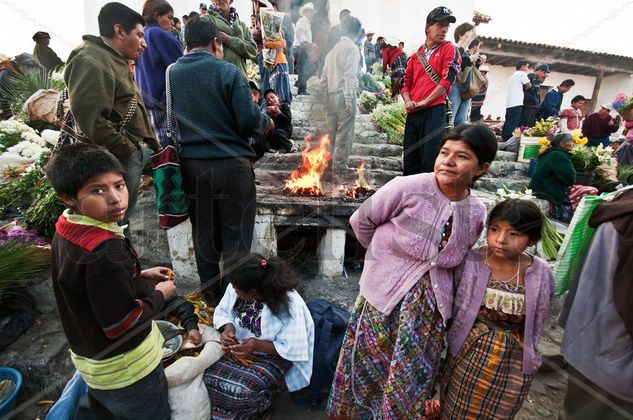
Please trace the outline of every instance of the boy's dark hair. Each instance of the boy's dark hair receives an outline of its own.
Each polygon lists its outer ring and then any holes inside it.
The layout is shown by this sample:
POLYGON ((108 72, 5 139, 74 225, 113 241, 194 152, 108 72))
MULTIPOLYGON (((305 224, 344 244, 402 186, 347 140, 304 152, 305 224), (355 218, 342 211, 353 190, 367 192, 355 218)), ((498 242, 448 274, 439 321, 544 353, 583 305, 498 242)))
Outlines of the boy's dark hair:
POLYGON ((526 59, 522 59, 518 61, 515 66, 516 70, 518 70, 525 65, 529 64, 529 61, 525 60, 526 59))
POLYGON ((350 17, 342 23, 342 30, 343 34, 351 35, 353 37, 357 37, 361 31, 362 25, 358 18, 350 17))
POLYGON ((246 292, 254 290, 262 296, 262 302, 269 306, 271 312, 275 315, 287 314, 289 302, 287 292, 296 289, 301 283, 299 276, 284 262, 276 257, 265 259, 262 255, 253 253, 232 256, 225 266, 227 273, 224 277, 223 281, 231 283, 236 288, 246 292))
POLYGON ((475 38, 470 44, 468 47, 468 49, 470 49, 480 45, 481 42, 479 38, 475 38))
POLYGON ((581 101, 585 101, 587 99, 584 96, 580 95, 576 95, 571 101, 571 103, 573 103, 581 101))
POLYGON ((270 93, 274 93, 275 95, 277 94, 275 90, 270 88, 266 90, 265 91, 263 97, 266 98, 267 94, 270 93))
POLYGON ((454 31, 454 34, 455 42, 459 42, 459 39, 470 30, 474 29, 474 25, 473 24, 468 22, 464 22, 456 27, 454 31))
POLYGON ((531 244, 534 244, 541 239, 544 217, 539 207, 532 202, 526 199, 508 199, 497 204, 492 210, 488 218, 488 228, 494 221, 506 221, 518 231, 527 235, 531 244))
POLYGON ((574 80, 570 79, 566 79, 559 85, 566 87, 573 87, 575 84, 574 80))
POLYGON ((198 18, 200 16, 198 12, 194 11, 191 11, 189 14, 189 19, 196 18, 198 18))
POLYGON ((340 19, 344 16, 351 16, 351 11, 348 9, 342 9, 339 14, 339 19, 340 19))
POLYGON ((493 131, 485 124, 463 124, 449 130, 446 134, 441 144, 442 146, 449 140, 458 141, 462 141, 468 145, 473 151, 477 157, 480 165, 486 163, 492 163, 496 155, 498 145, 496 137, 493 131))
POLYGON ((218 37, 218 27, 212 22, 196 18, 197 19, 190 19, 186 25, 185 34, 185 44, 189 50, 199 47, 206 47, 210 45, 211 41, 218 37))
POLYGON ((114 35, 114 25, 120 24, 124 31, 129 32, 135 28, 138 23, 145 27, 146 22, 140 14, 127 6, 117 2, 111 2, 102 7, 98 15, 99 34, 107 38, 112 38, 114 35))
POLYGON ((168 2, 164 0, 146 0, 143 5, 142 12, 143 17, 148 24, 152 23, 156 23, 155 15, 157 14, 161 16, 174 11, 172 6, 168 2))
POLYGON ((77 143, 65 146, 54 152, 44 169, 47 179, 58 194, 65 194, 73 198, 76 198, 78 190, 85 185, 88 180, 97 175, 108 173, 117 173, 123 175, 125 172, 119 160, 110 152, 106 149, 99 146, 87 143, 77 143))
POLYGON ((179 22, 180 24, 180 19, 177 17, 173 17, 172 19, 174 26, 178 24, 179 22))

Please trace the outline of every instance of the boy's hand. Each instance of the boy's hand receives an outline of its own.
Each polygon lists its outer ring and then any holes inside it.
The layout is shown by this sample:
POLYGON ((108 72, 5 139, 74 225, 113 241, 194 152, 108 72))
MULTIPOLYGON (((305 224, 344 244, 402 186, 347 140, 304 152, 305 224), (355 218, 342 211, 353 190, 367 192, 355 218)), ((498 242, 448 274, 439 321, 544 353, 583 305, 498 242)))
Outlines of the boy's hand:
POLYGON ((173 281, 163 281, 158 283, 155 286, 155 290, 156 290, 160 291, 163 295, 165 300, 169 299, 174 295, 176 291, 176 287, 173 281))
POLYGON ((196 345, 196 346, 200 344, 202 340, 202 336, 199 330, 197 329, 193 329, 188 332, 188 339, 192 344, 196 345))
POLYGON ((172 270, 168 268, 164 267, 154 267, 149 269, 143 270, 141 273, 143 279, 154 284, 174 279, 174 274, 172 270))
POLYGON ((237 340, 235 336, 235 327, 231 324, 226 324, 220 338, 222 349, 225 352, 230 350, 230 347, 237 344, 237 340))
POLYGON ((237 357, 242 359, 247 357, 251 355, 256 349, 257 344, 258 340, 255 338, 247 338, 242 343, 234 345, 230 347, 231 353, 237 357))

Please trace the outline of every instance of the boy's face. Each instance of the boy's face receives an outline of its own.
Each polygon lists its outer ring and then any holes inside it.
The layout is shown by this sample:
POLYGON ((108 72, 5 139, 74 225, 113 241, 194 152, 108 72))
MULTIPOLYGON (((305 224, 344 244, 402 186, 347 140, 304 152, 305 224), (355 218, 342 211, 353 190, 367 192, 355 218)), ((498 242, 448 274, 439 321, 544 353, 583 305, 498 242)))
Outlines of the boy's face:
POLYGON ((279 106, 280 104, 279 100, 276 94, 272 92, 269 92, 266 96, 265 98, 268 106, 279 106))
POLYGON ((128 191, 123 176, 118 173, 109 172, 97 175, 91 178, 78 190, 76 198, 72 198, 65 194, 60 195, 66 205, 73 209, 75 213, 83 215, 102 222, 111 223, 123 220, 128 206, 128 191))

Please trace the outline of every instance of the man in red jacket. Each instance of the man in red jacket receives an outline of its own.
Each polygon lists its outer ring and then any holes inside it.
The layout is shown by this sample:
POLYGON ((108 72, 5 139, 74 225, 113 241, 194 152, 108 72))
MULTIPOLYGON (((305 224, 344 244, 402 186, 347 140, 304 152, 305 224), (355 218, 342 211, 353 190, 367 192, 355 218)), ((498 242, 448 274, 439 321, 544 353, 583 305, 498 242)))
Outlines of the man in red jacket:
POLYGON ((439 151, 446 119, 446 97, 460 69, 461 57, 456 47, 445 39, 450 23, 455 23, 456 19, 447 7, 437 7, 431 11, 427 17, 425 30, 427 38, 424 44, 409 59, 405 74, 403 87, 401 93, 405 103, 407 114, 404 136, 404 175, 408 175, 433 171, 434 163, 439 151), (431 70, 436 76, 428 74, 422 62, 424 59, 428 62, 431 70), (432 80, 437 76, 438 82, 432 80))

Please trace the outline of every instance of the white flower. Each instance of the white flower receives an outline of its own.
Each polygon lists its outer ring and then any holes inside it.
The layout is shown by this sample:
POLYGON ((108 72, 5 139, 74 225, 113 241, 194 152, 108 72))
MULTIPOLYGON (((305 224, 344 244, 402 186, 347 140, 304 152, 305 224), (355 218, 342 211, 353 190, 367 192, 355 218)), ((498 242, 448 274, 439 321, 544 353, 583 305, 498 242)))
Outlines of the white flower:
POLYGON ((37 144, 27 141, 23 141, 7 149, 7 153, 13 153, 23 157, 35 160, 39 159, 40 155, 48 149, 43 148, 37 144))
POLYGON ((28 131, 26 131, 21 134, 22 139, 23 139, 27 141, 38 145, 43 146, 46 144, 46 141, 41 138, 37 133, 28 131))
POLYGON ((50 79, 56 81, 64 81, 64 77, 63 72, 52 72, 50 75, 50 79))
POLYGON ((21 121, 14 119, 8 119, 10 120, 0 121, 0 131, 4 132, 8 134, 28 132, 36 133, 33 129, 21 121))
POLYGON ((44 142, 54 146, 57 144, 59 139, 60 133, 59 131, 46 129, 42 131, 41 136, 41 137, 44 141, 44 142))

